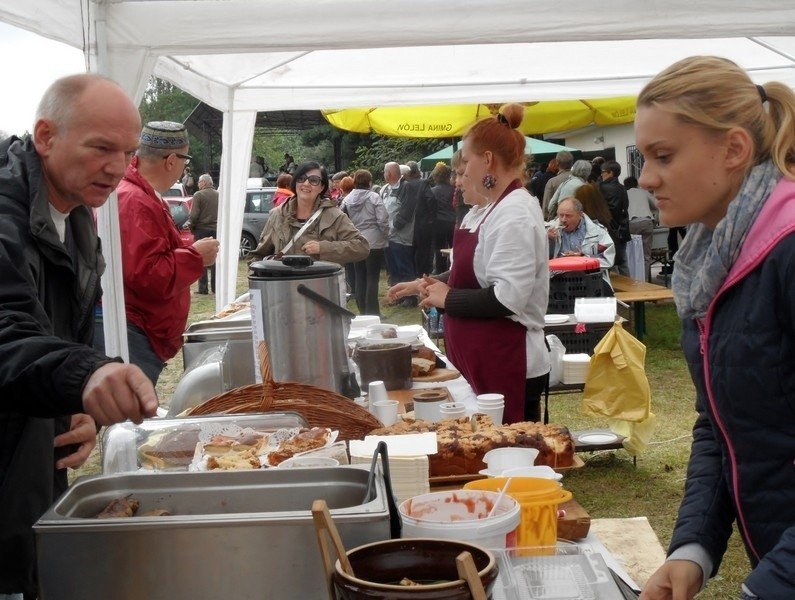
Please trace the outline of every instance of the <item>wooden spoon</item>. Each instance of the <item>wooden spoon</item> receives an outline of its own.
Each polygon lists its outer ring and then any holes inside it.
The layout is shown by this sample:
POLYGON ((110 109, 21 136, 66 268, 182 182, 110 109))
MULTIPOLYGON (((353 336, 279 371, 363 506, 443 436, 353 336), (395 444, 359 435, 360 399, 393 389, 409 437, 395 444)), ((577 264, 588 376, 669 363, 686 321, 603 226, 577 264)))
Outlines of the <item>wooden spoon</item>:
POLYGON ((329 579, 333 572, 333 562, 330 549, 328 545, 328 537, 332 542, 343 571, 350 576, 354 576, 353 570, 338 531, 332 519, 325 500, 320 499, 313 501, 312 510, 313 519, 323 559, 327 567, 329 579))
POLYGON ((487 600, 487 595, 482 583, 472 556, 468 551, 464 551, 456 557, 456 563, 458 576, 467 582, 471 592, 473 600, 487 600))

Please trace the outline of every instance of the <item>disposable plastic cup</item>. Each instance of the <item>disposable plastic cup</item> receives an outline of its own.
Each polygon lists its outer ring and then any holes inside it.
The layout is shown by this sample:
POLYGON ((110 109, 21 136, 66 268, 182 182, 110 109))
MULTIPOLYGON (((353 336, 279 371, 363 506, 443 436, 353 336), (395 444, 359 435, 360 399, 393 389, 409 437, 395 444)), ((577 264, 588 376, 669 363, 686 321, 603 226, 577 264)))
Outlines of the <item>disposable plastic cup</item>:
POLYGON ((485 394, 481 394, 476 396, 477 403, 484 406, 489 405, 504 405, 504 395, 496 393, 487 393, 485 394))
POLYGON ((466 406, 464 403, 452 402, 444 403, 439 406, 440 420, 450 419, 455 419, 466 416, 466 406))
POLYGON ((373 403, 379 401, 385 401, 389 399, 387 393, 384 381, 380 380, 376 380, 369 383, 368 392, 368 398, 371 408, 373 403))
POLYGON ((374 416, 380 420, 385 426, 389 426, 393 424, 397 421, 398 405, 399 404, 397 400, 380 400, 372 403, 371 404, 374 416))
POLYGON ((489 416, 494 424, 501 425, 503 421, 504 405, 482 405, 478 404, 476 412, 489 416))

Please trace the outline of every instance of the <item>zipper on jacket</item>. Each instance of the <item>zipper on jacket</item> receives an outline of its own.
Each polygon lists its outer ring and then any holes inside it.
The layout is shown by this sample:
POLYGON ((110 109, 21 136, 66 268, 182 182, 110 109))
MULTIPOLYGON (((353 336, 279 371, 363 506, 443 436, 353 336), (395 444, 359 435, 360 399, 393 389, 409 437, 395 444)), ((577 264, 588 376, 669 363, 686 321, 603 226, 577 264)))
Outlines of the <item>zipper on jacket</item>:
MULTIPOLYGON (((739 477, 736 456, 734 447, 726 429, 725 424, 717 408, 712 389, 708 350, 708 338, 711 328, 713 311, 719 298, 729 286, 724 286, 718 292, 710 303, 704 320, 695 318, 700 334, 700 350, 702 357, 705 389, 707 397, 715 423, 720 431, 726 445, 729 455, 731 475, 731 482, 734 498, 734 503, 738 525, 744 534, 745 543, 757 560, 761 560, 760 554, 756 548, 747 526, 739 492, 739 477)), ((738 279, 734 279, 731 283, 732 286, 738 279)))

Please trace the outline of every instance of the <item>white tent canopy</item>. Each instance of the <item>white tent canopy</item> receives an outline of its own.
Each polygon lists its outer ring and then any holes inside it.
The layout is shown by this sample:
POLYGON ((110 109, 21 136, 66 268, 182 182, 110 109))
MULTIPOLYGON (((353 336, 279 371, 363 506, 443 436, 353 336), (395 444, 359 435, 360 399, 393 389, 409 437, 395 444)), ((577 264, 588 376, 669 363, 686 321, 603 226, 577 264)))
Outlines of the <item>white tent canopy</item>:
MULTIPOLYGON (((757 84, 776 79, 795 88, 795 4, 790 0, 665 0, 601 0, 572 0, 561 6, 560 0, 460 0, 454 5, 413 0, 391 3, 368 0, 117 0, 35 0, 0 4, 0 20, 83 49, 89 69, 116 79, 139 101, 151 74, 169 81, 224 113, 221 168, 221 207, 218 236, 223 242, 218 268, 217 304, 221 307, 233 299, 243 203, 232 199, 243 198, 257 111, 293 109, 327 109, 363 106, 554 100, 634 95, 652 75, 677 59, 696 54, 714 54, 729 57, 751 73, 757 84)), ((105 284, 108 352, 126 346, 116 204, 113 198, 101 215, 100 225, 110 269, 105 284)))

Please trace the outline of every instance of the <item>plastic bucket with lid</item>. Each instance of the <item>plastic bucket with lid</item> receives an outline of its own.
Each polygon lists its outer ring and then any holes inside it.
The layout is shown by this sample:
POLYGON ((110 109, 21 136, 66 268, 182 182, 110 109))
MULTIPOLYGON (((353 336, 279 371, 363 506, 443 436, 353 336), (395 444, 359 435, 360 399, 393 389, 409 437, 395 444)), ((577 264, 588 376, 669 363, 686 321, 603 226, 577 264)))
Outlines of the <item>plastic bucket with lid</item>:
POLYGON ((516 535, 520 522, 520 503, 507 494, 503 497, 493 517, 488 516, 499 496, 498 492, 474 490, 457 490, 453 491, 434 492, 412 497, 400 504, 399 511, 403 523, 402 538, 437 538, 475 543, 486 548, 501 549, 516 547, 516 535))
POLYGON ((516 499, 521 507, 521 519, 516 541, 517 547, 539 547, 554 548, 557 538, 558 505, 572 499, 572 493, 563 489, 557 481, 526 477, 507 478, 498 477, 469 482, 464 485, 464 490, 500 490, 508 483, 507 494, 516 499))

